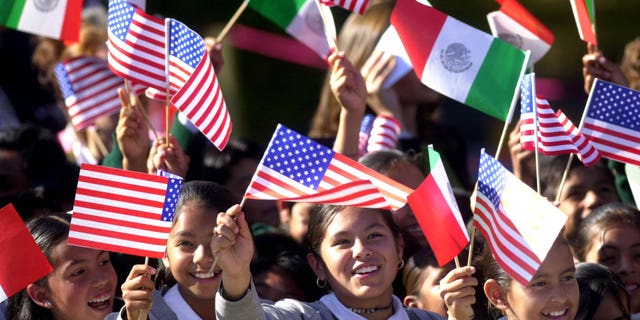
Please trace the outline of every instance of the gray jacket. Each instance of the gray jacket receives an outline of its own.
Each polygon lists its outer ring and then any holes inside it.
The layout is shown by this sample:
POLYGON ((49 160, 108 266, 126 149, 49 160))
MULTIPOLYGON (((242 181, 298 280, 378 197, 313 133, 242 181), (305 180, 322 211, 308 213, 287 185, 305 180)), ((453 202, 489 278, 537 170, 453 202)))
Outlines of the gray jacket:
MULTIPOLYGON (((168 305, 165 301, 163 295, 164 294, 160 291, 157 290, 153 292, 153 301, 150 313, 148 319, 153 320, 179 320, 177 316, 168 305)), ((105 317, 105 320, 120 320, 127 319, 124 305, 119 312, 111 313, 105 317)))
MULTIPOLYGON (((216 318, 219 320, 236 320, 257 319, 274 320, 278 319, 287 320, 297 319, 304 320, 334 320, 336 319, 329 309, 325 305, 319 301, 310 303, 289 299, 285 299, 274 303, 268 300, 260 300, 252 281, 250 288, 245 296, 241 299, 237 301, 228 301, 221 295, 222 285, 216 296, 215 301, 216 318)), ((411 320, 437 320, 445 318, 437 314, 429 312, 424 310, 412 308, 407 308, 406 310, 411 320)))

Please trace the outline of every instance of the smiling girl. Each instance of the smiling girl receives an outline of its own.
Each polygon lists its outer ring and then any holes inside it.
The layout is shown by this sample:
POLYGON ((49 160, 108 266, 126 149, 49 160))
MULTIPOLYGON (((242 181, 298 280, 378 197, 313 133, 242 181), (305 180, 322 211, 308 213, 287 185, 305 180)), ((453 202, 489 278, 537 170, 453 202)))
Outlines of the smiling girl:
POLYGON ((317 285, 330 290, 319 301, 308 303, 286 298, 278 302, 260 301, 252 281, 249 266, 254 250, 254 246, 249 228, 239 206, 235 206, 219 214, 211 251, 220 253, 219 264, 222 269, 222 282, 216 300, 216 314, 219 319, 374 319, 444 319, 439 315, 419 309, 404 308, 401 301, 393 295, 392 283, 398 271, 404 264, 402 258, 403 240, 388 211, 338 206, 323 206, 309 221, 309 236, 310 250, 307 259, 317 278, 317 285))
POLYGON ((9 306, 9 319, 32 319, 79 320, 102 319, 112 311, 117 279, 116 274, 110 260, 108 252, 68 245, 66 242, 69 231, 69 222, 63 217, 54 215, 37 217, 27 223, 27 228, 53 268, 52 272, 44 278, 30 285, 25 289, 10 299, 9 306))
POLYGON ((214 299, 221 277, 219 267, 211 271, 214 260, 210 246, 217 213, 231 206, 235 200, 233 194, 225 188, 212 182, 198 181, 191 181, 183 184, 181 188, 172 227, 167 244, 166 254, 162 261, 162 265, 156 276, 156 285, 150 278, 157 271, 150 266, 142 265, 134 266, 122 288, 125 305, 119 313, 110 315, 110 319, 137 319, 137 314, 149 312, 149 319, 215 319, 214 308, 214 299))

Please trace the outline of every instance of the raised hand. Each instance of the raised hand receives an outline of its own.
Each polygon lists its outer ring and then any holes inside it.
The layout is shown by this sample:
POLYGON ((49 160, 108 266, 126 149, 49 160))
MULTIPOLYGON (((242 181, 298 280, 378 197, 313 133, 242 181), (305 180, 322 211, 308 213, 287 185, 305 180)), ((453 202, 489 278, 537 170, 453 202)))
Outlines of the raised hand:
POLYGON ((328 59, 331 66, 330 86, 334 95, 342 107, 349 111, 364 112, 366 103, 366 88, 364 80, 361 74, 353 66, 349 60, 345 58, 344 52, 333 52, 328 59))
POLYGON ((121 287, 127 318, 135 320, 142 318, 145 319, 151 308, 153 300, 154 283, 151 277, 156 274, 156 270, 151 266, 139 264, 140 265, 134 265, 129 275, 121 287))
POLYGON ((227 299, 238 299, 243 297, 249 287, 251 276, 249 265, 253 257, 254 247, 250 229, 246 221, 245 216, 239 205, 234 205, 225 212, 219 213, 217 219, 217 225, 214 229, 214 235, 211 242, 211 249, 217 264, 222 270, 222 275, 223 293, 227 299))
POLYGON ((528 185, 533 188, 536 188, 535 155, 534 151, 523 149, 520 141, 521 133, 519 123, 514 128, 510 133, 508 143, 511 161, 513 168, 513 172, 515 176, 528 185))
POLYGON ((366 103, 377 115, 392 116, 401 122, 402 112, 398 95, 393 87, 387 88, 383 88, 384 84, 388 77, 392 72, 396 64, 395 57, 391 54, 376 50, 371 55, 364 64, 361 69, 361 73, 365 80, 367 95, 366 103))
POLYGON ((584 84, 584 89, 587 94, 589 94, 595 78, 597 78, 611 82, 623 86, 628 87, 628 81, 624 74, 616 63, 610 61, 604 57, 601 51, 597 50, 596 46, 592 44, 588 44, 587 47, 588 53, 582 56, 584 84))
POLYGON ((216 42, 215 38, 211 37, 205 37, 204 40, 207 51, 208 52, 216 74, 219 74, 223 68, 224 62, 222 54, 222 44, 217 42, 216 42))
POLYGON ((156 174, 157 170, 161 170, 175 174, 185 178, 189 167, 190 160, 189 156, 185 154, 177 140, 173 136, 169 136, 169 144, 166 143, 166 138, 163 137, 156 140, 152 146, 147 159, 147 172, 151 174, 156 174))
POLYGON ((118 142, 120 150, 123 156, 123 169, 142 172, 147 172, 146 161, 150 146, 150 141, 148 132, 149 128, 140 109, 132 104, 128 93, 122 89, 118 89, 118 93, 121 103, 121 108, 118 123, 116 127, 116 138, 118 142))
POLYGON ((472 276, 475 272, 475 267, 471 266, 452 269, 440 282, 440 294, 446 305, 448 310, 449 319, 456 319, 460 320, 473 319, 474 315, 472 305, 476 302, 475 295, 475 288, 478 284, 478 280, 472 276))

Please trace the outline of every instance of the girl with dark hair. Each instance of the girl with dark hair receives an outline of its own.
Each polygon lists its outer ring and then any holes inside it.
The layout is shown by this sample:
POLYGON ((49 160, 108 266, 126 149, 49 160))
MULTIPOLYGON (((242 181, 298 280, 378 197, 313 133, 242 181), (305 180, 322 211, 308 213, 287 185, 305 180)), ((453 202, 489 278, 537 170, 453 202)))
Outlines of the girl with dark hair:
POLYGON ((145 265, 135 265, 122 287, 125 305, 118 313, 110 314, 109 319, 136 319, 139 313, 149 312, 149 319, 215 319, 214 308, 214 297, 221 279, 219 267, 212 270, 214 259, 210 246, 212 235, 211 231, 215 226, 215 214, 235 204, 235 197, 229 190, 215 183, 206 181, 191 181, 183 184, 181 188, 173 222, 167 245, 165 256, 162 260, 162 265, 157 272, 153 267, 145 265), (150 277, 156 273, 156 284, 150 277))
POLYGON ((308 234, 310 251, 307 255, 307 259, 317 278, 318 287, 326 288, 327 292, 319 301, 308 303, 290 299, 282 300, 274 303, 266 300, 261 303, 255 289, 249 267, 253 256, 254 246, 249 227, 238 205, 224 212, 219 214, 212 245, 212 251, 220 255, 219 264, 222 269, 222 282, 216 298, 216 314, 219 319, 371 319, 444 319, 440 315, 419 309, 405 308, 399 298, 394 297, 392 283, 398 272, 405 264, 402 258, 403 238, 392 220, 390 211, 339 206, 324 206, 310 218, 308 234))
POLYGON ((66 217, 54 215, 36 217, 27 223, 27 228, 53 268, 50 274, 10 298, 9 303, 9 319, 27 320, 36 319, 54 319, 58 320, 79 319, 102 319, 112 311, 117 281, 116 274, 110 260, 108 252, 68 245, 67 241, 70 225, 66 217))
POLYGON ((580 294, 578 315, 577 313, 576 319, 581 320, 602 320, 613 319, 618 320, 631 319, 630 312, 630 301, 629 296, 622 281, 610 270, 605 266, 595 263, 587 263, 579 263, 576 267, 576 277, 578 282, 580 294))
POLYGON ((571 243, 574 254, 579 261, 599 263, 607 267, 621 279, 630 297, 631 304, 630 308, 634 319, 640 319, 640 211, 634 207, 621 203, 611 203, 596 208, 581 224, 575 240, 571 243))
POLYGON ((569 247, 560 235, 553 244, 546 257, 528 284, 524 285, 512 279, 498 264, 493 257, 491 251, 487 245, 485 248, 480 265, 484 279, 484 292, 490 304, 490 311, 508 320, 545 318, 570 320, 575 319, 578 307, 579 291, 575 275, 575 268, 569 247))

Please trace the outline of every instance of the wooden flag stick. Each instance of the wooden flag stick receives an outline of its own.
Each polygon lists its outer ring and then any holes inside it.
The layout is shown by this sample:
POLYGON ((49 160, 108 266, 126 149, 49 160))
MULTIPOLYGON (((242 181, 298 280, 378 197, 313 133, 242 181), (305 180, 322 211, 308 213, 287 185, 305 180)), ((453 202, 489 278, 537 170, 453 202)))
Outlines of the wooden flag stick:
POLYGON ((472 262, 472 261, 474 246, 475 241, 474 240, 476 236, 477 230, 478 229, 474 226, 472 226, 470 242, 469 247, 468 258, 467 262, 467 266, 471 266, 472 262))
POLYGON ((158 140, 159 136, 157 132, 153 126, 143 105, 141 100, 137 99, 136 95, 132 90, 129 81, 125 79, 125 90, 129 95, 130 102, 131 106, 140 110, 143 117, 149 128, 152 132, 156 140, 158 140))
POLYGON ((95 127, 88 127, 87 129, 88 139, 94 142, 96 145, 102 157, 104 157, 108 155, 109 151, 106 147, 104 143, 97 132, 95 131, 95 127))
POLYGON ((169 85, 167 85, 166 90, 166 96, 165 117, 165 125, 166 147, 170 146, 169 145, 169 141, 170 127, 169 122, 170 124, 170 106, 171 108, 170 101, 170 90, 169 85))
POLYGON ((454 259, 456 268, 460 268, 461 266, 458 256, 455 256, 454 259))
MULTIPOLYGON (((133 318, 137 320, 145 320, 147 319, 150 312, 150 310, 139 310, 136 316, 134 317, 133 318)), ((147 255, 145 258, 145 266, 148 266, 149 264, 149 258, 147 255)), ((145 275, 140 275, 143 276, 145 275)))
POLYGON ((243 12, 247 7, 249 3, 249 0, 245 0, 241 5, 236 11, 234 14, 224 27, 220 33, 215 39, 216 43, 221 43, 224 38, 228 32, 238 19, 243 12))
MULTIPOLYGON (((215 256, 214 261, 209 271, 209 273, 213 272, 217 264, 219 258, 222 251, 218 251, 215 256)), ((246 197, 243 197, 239 206, 241 211, 243 207, 246 199, 246 197)), ((232 218, 235 220, 238 218, 235 216, 232 218)))
POLYGON ((170 62, 170 50, 171 44, 170 40, 171 36, 171 27, 170 29, 171 22, 171 18, 165 18, 165 70, 166 82, 165 93, 166 97, 165 102, 165 131, 166 143, 165 145, 168 149, 169 145, 169 136, 170 130, 169 126, 170 118, 170 62))

